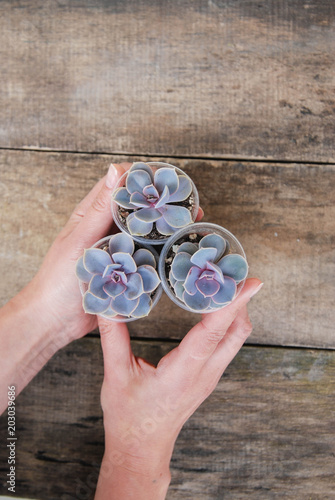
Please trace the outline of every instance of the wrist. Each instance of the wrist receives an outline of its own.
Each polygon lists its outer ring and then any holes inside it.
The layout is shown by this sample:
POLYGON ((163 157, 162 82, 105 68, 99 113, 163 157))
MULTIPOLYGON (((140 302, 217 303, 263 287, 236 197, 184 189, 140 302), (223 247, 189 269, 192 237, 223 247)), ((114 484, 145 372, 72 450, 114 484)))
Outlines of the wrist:
POLYGON ((26 331, 31 333, 30 339, 38 345, 49 345, 50 354, 52 349, 54 353, 68 343, 66 335, 62 335, 62 331, 56 323, 54 319, 52 310, 48 302, 46 294, 34 279, 14 297, 8 303, 11 307, 11 315, 16 318, 16 321, 20 321, 22 328, 26 331))
MULTIPOLYGON (((0 355, 4 386, 11 385, 15 385, 17 395, 53 355, 59 349, 64 346, 64 339, 58 338, 55 343, 52 327, 48 322, 47 318, 43 314, 43 304, 38 301, 33 292, 32 286, 30 284, 6 304, 0 311, 0 355)), ((3 406, 3 395, 1 390, 1 409, 3 406)))
POLYGON ((146 456, 143 450, 139 456, 134 456, 127 453, 121 453, 109 448, 106 448, 101 466, 96 493, 95 500, 101 500, 105 499, 114 500, 118 500, 121 498, 125 500, 136 498, 138 500, 161 500, 165 499, 171 478, 170 469, 169 470, 170 456, 159 457, 157 454, 154 460, 152 454, 146 456))

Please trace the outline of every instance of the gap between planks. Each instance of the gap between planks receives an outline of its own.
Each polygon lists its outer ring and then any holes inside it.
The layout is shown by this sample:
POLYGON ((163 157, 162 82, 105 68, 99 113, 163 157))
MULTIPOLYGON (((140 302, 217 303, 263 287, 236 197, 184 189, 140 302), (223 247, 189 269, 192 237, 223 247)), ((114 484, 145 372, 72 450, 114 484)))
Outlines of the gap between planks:
MULTIPOLYGON (((289 349, 296 350, 319 351, 323 351, 325 352, 334 351, 334 349, 330 347, 325 347, 298 345, 284 345, 276 344, 254 343, 250 343, 246 342, 243 346, 244 347, 268 349, 289 349)), ((182 339, 168 338, 152 337, 132 336, 130 335, 131 342, 144 342, 160 344, 163 343, 178 346, 182 339)), ((87 334, 84 338, 96 338, 96 340, 100 336, 98 331, 94 331, 87 334)))
POLYGON ((0 147, 0 151, 32 152, 41 153, 54 153, 65 154, 82 155, 117 156, 124 156, 137 158, 139 157, 169 159, 179 159, 202 160, 225 161, 229 162, 233 161, 238 162, 263 163, 286 165, 296 164, 306 165, 335 166, 335 162, 317 161, 310 160, 290 159, 285 160, 265 157, 252 157, 240 155, 236 156, 222 155, 184 155, 180 154, 176 155, 172 154, 166 155, 167 154, 154 153, 117 151, 113 152, 99 151, 72 150, 26 147, 22 148, 4 147, 0 147))

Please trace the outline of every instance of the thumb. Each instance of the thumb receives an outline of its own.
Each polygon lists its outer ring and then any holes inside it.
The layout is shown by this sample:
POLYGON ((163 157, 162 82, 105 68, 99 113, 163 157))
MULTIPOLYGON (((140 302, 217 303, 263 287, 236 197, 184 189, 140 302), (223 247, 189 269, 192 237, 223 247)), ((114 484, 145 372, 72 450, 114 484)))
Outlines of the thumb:
POLYGON ((227 331, 239 313, 239 312, 262 287, 263 283, 259 280, 255 278, 250 278, 246 280, 245 285, 239 296, 228 305, 220 310, 205 314, 200 322, 192 328, 179 345, 179 351, 187 358, 191 358, 197 361, 199 365, 206 363, 224 337, 227 331))
POLYGON ((116 322, 98 316, 98 324, 100 332, 102 351, 103 351, 105 374, 105 378, 115 377, 115 375, 119 378, 124 379, 129 374, 133 359, 128 329, 125 323, 116 322))
POLYGON ((115 165, 111 164, 107 173, 107 174, 103 180, 102 185, 82 219, 75 229, 75 237, 77 237, 83 247, 90 246, 109 233, 113 219, 111 211, 111 195, 120 177, 126 171, 122 165, 115 165))

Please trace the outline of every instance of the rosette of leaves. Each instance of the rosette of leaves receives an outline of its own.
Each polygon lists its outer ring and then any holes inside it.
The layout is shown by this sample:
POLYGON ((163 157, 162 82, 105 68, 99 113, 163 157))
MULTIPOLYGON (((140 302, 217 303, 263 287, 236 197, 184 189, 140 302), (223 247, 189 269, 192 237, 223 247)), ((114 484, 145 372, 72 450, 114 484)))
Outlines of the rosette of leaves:
POLYGON ((236 293, 238 283, 247 278, 248 266, 246 261, 240 254, 229 254, 229 244, 224 238, 216 234, 208 234, 201 239, 199 243, 185 242, 179 245, 171 264, 169 279, 177 298, 186 304, 190 309, 198 312, 220 308, 232 301, 236 293))
POLYGON ((190 211, 185 207, 177 204, 188 199, 192 191, 192 185, 190 179, 185 175, 179 175, 174 168, 164 167, 158 169, 153 173, 151 167, 145 163, 141 162, 137 162, 132 165, 127 176, 125 186, 117 189, 113 194, 112 199, 120 206, 131 211, 126 218, 127 227, 131 235, 138 236, 145 236, 151 233, 155 225, 156 229, 161 235, 168 236, 172 234, 178 229, 193 223, 190 211))
POLYGON ((156 259, 148 249, 141 248, 135 251, 134 241, 130 236, 124 233, 119 233, 112 236, 109 241, 108 251, 98 248, 91 248, 84 251, 84 255, 77 261, 76 272, 78 279, 87 284, 88 288, 83 297, 83 307, 86 312, 92 314, 101 314, 107 317, 114 317, 118 315, 135 318, 140 318, 148 315, 152 306, 152 300, 151 296, 161 282, 156 271, 156 259))

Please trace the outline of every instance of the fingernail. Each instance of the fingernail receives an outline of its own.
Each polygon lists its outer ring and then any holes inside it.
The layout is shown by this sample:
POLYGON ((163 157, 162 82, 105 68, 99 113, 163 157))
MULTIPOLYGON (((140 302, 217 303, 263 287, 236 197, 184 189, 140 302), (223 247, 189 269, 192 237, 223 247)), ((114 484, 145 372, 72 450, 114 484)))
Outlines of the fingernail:
POLYGON ((204 210, 200 207, 199 206, 198 214, 198 218, 201 219, 204 215, 204 210))
POLYGON ((112 188, 114 187, 115 183, 115 179, 117 174, 117 170, 115 166, 112 164, 110 164, 107 174, 106 179, 106 186, 111 189, 112 188))
POLYGON ((255 296, 261 289, 263 287, 264 283, 261 283, 253 292, 250 297, 251 298, 255 296))

